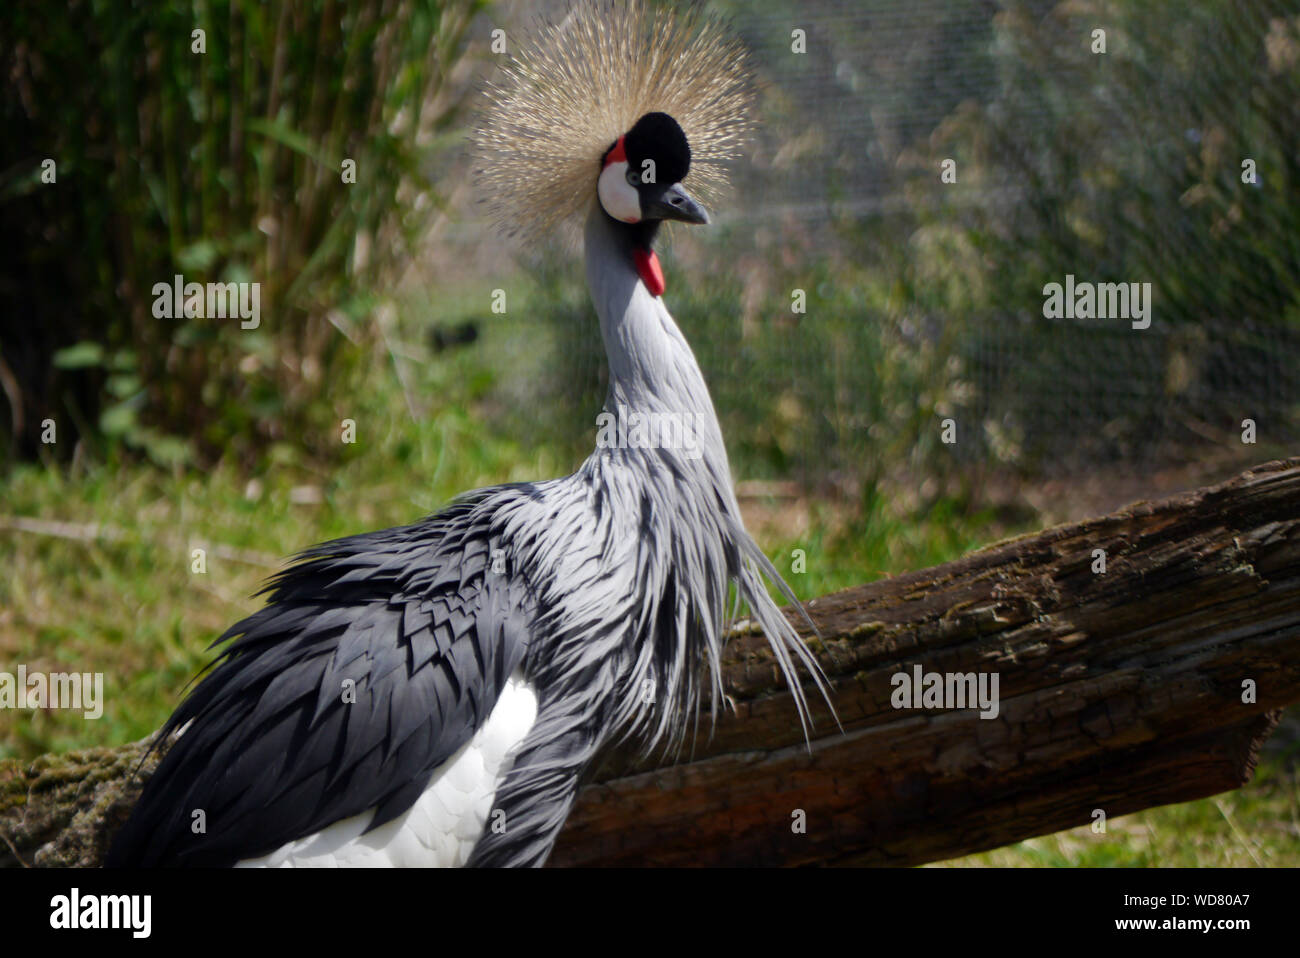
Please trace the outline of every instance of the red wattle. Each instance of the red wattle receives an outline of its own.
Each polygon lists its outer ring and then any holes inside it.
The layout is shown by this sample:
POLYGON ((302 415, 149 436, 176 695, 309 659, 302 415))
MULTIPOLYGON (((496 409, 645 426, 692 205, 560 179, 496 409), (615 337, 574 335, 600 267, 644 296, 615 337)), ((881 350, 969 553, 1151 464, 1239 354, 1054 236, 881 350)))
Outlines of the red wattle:
POLYGON ((637 248, 634 251, 634 262, 639 275, 645 285, 651 294, 656 297, 662 296, 665 288, 664 276, 656 252, 637 248))

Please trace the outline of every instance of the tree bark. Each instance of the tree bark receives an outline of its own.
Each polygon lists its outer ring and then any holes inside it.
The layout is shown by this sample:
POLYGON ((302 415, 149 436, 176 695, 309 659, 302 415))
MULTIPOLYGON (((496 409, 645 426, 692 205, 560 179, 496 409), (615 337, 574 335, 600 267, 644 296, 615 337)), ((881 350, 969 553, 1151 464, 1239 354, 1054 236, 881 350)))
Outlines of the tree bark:
MULTIPOLYGON (((956 561, 815 599, 807 607, 822 636, 810 640, 831 682, 842 733, 823 703, 817 703, 811 743, 805 743, 793 704, 762 636, 745 623, 738 627, 724 659, 724 686, 735 707, 680 760, 618 752, 605 759, 582 793, 551 859, 554 865, 677 865, 914 864, 951 858, 1149 807, 1212 795, 1244 785, 1283 707, 1300 699, 1300 458, 1260 466, 1221 484, 990 546, 956 561), (982 717, 980 708, 900 708, 899 676, 913 677, 915 668, 945 677, 969 673, 997 677, 996 717, 982 717)), ((131 773, 146 743, 0 764, 0 864, 95 865, 139 790, 131 773)))

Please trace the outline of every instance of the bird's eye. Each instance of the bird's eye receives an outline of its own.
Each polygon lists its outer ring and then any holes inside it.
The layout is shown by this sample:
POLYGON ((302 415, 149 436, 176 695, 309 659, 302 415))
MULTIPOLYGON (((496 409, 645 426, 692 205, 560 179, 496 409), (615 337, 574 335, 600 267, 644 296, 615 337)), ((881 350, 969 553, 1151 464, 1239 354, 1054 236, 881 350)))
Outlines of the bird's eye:
POLYGON ((641 184, 641 175, 634 169, 629 169, 626 179, 630 185, 637 186, 641 184))

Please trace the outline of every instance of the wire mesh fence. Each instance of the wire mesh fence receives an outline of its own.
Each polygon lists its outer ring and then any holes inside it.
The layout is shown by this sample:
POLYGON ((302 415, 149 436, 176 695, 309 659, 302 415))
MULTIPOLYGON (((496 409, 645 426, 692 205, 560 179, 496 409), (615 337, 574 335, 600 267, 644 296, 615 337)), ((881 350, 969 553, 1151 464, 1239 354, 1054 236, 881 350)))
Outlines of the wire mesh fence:
MULTIPOLYGON (((1277 448, 1300 438, 1300 92, 1300 4, 1270 0, 1189 4, 1124 0, 1084 4, 1045 2, 769 1, 721 6, 747 40, 761 83, 756 142, 736 166, 736 189, 711 230, 674 236, 669 262, 671 306, 705 366, 732 450, 747 473, 815 477, 840 469, 869 474, 900 462, 926 469, 988 465, 1037 472, 1096 468, 1134 472, 1228 444, 1277 448)), ((557 278, 544 314, 555 329, 554 377, 537 387, 575 438, 603 397, 603 357, 582 291, 557 278)))
MULTIPOLYGON (((1242 441, 1251 422, 1262 453, 1300 439, 1300 150, 1300 4, 1292 0, 1095 0, 1085 3, 1050 0, 715 0, 749 48, 759 83, 752 148, 734 164, 735 189, 708 230, 678 230, 666 254, 669 302, 707 372, 739 473, 809 479, 893 468, 1131 469, 1242 441), (1113 316, 1102 300, 1049 303, 1052 284, 1071 289, 1117 284, 1142 295, 1113 316)), ((119 442, 171 429, 192 444, 196 409, 209 455, 248 445, 247 461, 288 432, 289 409, 321 404, 355 353, 335 330, 363 328, 387 292, 388 275, 360 284, 374 233, 317 212, 315 234, 294 229, 298 265, 324 262, 305 251, 328 233, 331 269, 310 289, 285 274, 270 285, 299 291, 301 322, 284 322, 253 365, 243 331, 152 318, 148 284, 179 271, 207 280, 237 280, 301 203, 301 182, 318 183, 325 167, 283 131, 299 127, 329 75, 311 44, 296 47, 285 122, 216 148, 214 127, 182 83, 156 104, 148 64, 121 58, 111 36, 68 31, 67 97, 50 84, 59 73, 23 45, 10 50, 15 149, 25 157, 2 182, 22 251, 0 277, 5 396, 14 395, 5 446, 30 456, 46 414, 119 442), (184 149, 119 164, 108 129, 152 131, 155 111, 205 131, 184 149), (91 165, 54 191, 35 186, 37 159, 49 151, 91 165), (58 369, 50 358, 84 340, 104 344, 95 369, 58 369), (246 216, 246 186, 223 167, 263 171, 266 212, 246 216), (67 112, 86 118, 87 142, 50 145, 48 131, 76 129, 67 112), (242 214, 217 228, 223 198, 242 214), (121 242, 129 222, 143 238, 121 242)), ((526 326, 501 340, 495 414, 518 419, 535 441, 587 449, 604 392, 604 357, 580 275, 568 251, 541 264, 526 326)), ((393 195, 410 218, 470 179, 441 146, 416 178, 434 192, 404 190, 416 150, 473 120, 450 109, 452 88, 470 90, 459 57, 495 64, 486 37, 499 24, 522 38, 533 15, 564 3, 488 6, 457 50, 446 51, 470 5, 453 3, 455 31, 437 16, 443 5, 424 0, 408 11, 433 56, 418 53, 440 91, 422 115, 437 118, 438 138, 400 124, 411 79, 395 69, 389 114, 343 84, 334 93, 361 112, 318 133, 326 141, 393 145, 392 127, 412 141, 391 152, 393 195)), ((213 21, 213 57, 191 58, 188 14, 159 19, 123 1, 123 34, 166 49, 190 70, 206 62, 219 80, 245 58, 264 73, 276 38, 299 36, 290 19, 266 20, 254 5, 236 5, 229 30, 213 21)), ((423 280, 438 293, 507 259, 487 225, 469 221, 442 239, 461 260, 423 280)), ((10 23, 38 35, 37 10, 22 4, 10 23)), ((464 324, 458 307, 428 310, 430 322, 464 324)), ((358 210, 387 210, 382 198, 354 191, 358 210)), ((364 3, 339 20, 373 25, 364 3)))

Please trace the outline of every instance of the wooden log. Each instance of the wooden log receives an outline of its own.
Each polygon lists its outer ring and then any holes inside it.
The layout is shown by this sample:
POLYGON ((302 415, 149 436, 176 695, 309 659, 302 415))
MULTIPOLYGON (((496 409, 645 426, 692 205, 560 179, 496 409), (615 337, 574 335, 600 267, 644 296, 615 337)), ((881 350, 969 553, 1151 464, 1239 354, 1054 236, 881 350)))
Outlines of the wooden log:
MULTIPOLYGON (((1300 459, 1266 464, 1218 485, 993 545, 951 563, 854 588, 808 603, 822 637, 812 642, 832 683, 842 733, 823 705, 809 745, 762 636, 743 624, 727 649, 724 685, 735 708, 678 763, 621 752, 607 757, 584 790, 551 859, 555 865, 913 864, 946 859, 1140 809, 1215 794, 1245 784, 1282 707, 1300 700, 1300 459), (981 718, 979 708, 897 708, 900 677, 919 667, 924 674, 997 676, 996 717, 981 718)), ((0 864, 96 864, 135 796, 126 774, 138 744, 0 765, 0 864)))

